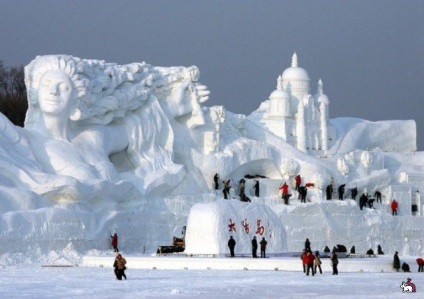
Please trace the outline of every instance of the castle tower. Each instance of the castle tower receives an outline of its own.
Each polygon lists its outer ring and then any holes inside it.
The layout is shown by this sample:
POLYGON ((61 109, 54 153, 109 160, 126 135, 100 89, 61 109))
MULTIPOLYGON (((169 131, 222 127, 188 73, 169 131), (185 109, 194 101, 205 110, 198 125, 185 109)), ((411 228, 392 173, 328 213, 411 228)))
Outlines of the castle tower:
POLYGON ((302 68, 298 66, 298 58, 295 52, 292 57, 292 61, 291 66, 284 71, 282 75, 282 85, 284 90, 288 92, 291 96, 291 101, 290 105, 292 110, 290 114, 295 115, 297 111, 296 110, 299 104, 299 101, 306 95, 310 94, 310 79, 308 73, 302 68))
POLYGON ((283 89, 281 77, 280 75, 277 79, 277 89, 270 94, 269 99, 270 102, 268 112, 268 117, 272 118, 279 117, 289 117, 291 116, 290 111, 290 95, 284 90, 283 89))
POLYGON ((328 112, 329 101, 328 97, 324 94, 323 89, 323 84, 321 79, 319 79, 318 86, 318 99, 320 114, 320 125, 321 135, 322 149, 324 152, 328 150, 328 130, 327 126, 328 112))

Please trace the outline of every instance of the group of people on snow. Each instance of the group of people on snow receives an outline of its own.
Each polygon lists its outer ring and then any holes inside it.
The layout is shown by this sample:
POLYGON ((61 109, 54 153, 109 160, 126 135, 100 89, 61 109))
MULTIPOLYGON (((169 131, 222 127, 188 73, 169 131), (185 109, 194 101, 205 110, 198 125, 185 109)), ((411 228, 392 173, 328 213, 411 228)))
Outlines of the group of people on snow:
MULTIPOLYGON (((302 253, 300 256, 301 262, 302 260, 303 271, 308 277, 309 275, 310 271, 313 277, 319 269, 320 274, 323 274, 321 266, 322 263, 319 251, 315 251, 314 255, 311 248, 311 244, 308 238, 305 241, 305 245, 302 253)), ((335 247, 330 255, 330 259, 333 271, 333 275, 338 275, 338 258, 335 247)))
MULTIPOLYGON (((250 198, 246 195, 245 190, 246 186, 246 182, 245 178, 243 178, 239 180, 238 187, 238 196, 240 197, 240 201, 247 202, 251 202, 250 198)), ((232 188, 233 180, 230 179, 222 180, 223 188, 222 190, 224 199, 230 199, 230 189, 232 188)), ((259 197, 259 181, 255 179, 255 184, 253 185, 254 193, 256 197, 259 197)), ((215 190, 219 190, 219 175, 217 172, 214 176, 214 186, 215 190)))
MULTIPOLYGON (((267 243, 268 243, 265 238, 266 237, 262 237, 262 240, 259 242, 261 254, 261 258, 266 258, 266 251, 267 243)), ((257 259, 258 255, 257 257, 258 242, 256 237, 255 235, 251 241, 252 253, 252 257, 257 259)), ((230 251, 230 257, 235 257, 235 253, 234 252, 236 244, 236 242, 233 237, 234 236, 230 236, 230 238, 228 242, 228 246, 230 251)))
MULTIPOLYGON (((396 251, 393 258, 393 268, 397 271, 399 271, 399 269, 402 269, 403 272, 411 272, 410 270, 410 266, 405 262, 401 263, 403 264, 401 265, 400 259, 398 255, 398 252, 396 251)), ((424 259, 420 257, 416 259, 416 262, 418 266, 418 272, 424 272, 424 259)))
MULTIPOLYGON (((365 190, 359 198, 358 204, 361 210, 365 207, 374 208, 374 202, 382 203, 382 194, 378 189, 374 193, 374 198, 370 197, 365 190)), ((299 174, 294 177, 295 183, 295 190, 298 194, 298 198, 301 203, 306 203, 308 188, 314 184, 308 183, 302 186, 302 179, 299 174)), ((241 202, 251 202, 250 198, 245 194, 246 181, 243 177, 238 184, 238 194, 241 202)), ((293 195, 289 193, 289 185, 285 181, 279 188, 284 204, 288 205, 290 197, 293 195)), ((223 188, 222 190, 224 199, 230 199, 230 190, 234 184, 231 179, 222 180, 223 188)), ((333 183, 326 186, 326 196, 327 200, 332 200, 334 191, 333 183)), ((339 200, 344 200, 346 184, 341 184, 337 189, 339 200)), ((394 198, 390 205, 392 215, 397 215, 398 207, 398 203, 394 198)), ((259 197, 260 195, 260 189, 259 180, 256 180, 253 186, 254 196, 259 197)), ((358 194, 358 188, 356 187, 350 189, 351 193, 351 199, 355 201, 358 194)), ((214 186, 217 191, 219 188, 219 175, 217 172, 214 176, 214 186)))

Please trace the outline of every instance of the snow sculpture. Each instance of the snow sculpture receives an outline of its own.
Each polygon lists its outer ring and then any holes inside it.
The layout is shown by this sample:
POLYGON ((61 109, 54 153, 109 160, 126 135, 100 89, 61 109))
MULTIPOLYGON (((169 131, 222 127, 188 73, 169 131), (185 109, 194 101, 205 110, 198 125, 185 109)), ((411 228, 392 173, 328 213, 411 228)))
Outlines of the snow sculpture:
POLYGON ((208 100, 210 93, 204 85, 197 83, 200 75, 199 69, 195 66, 188 67, 190 68, 180 67, 171 67, 167 68, 159 67, 155 68, 162 76, 166 78, 167 84, 158 86, 156 94, 162 98, 166 98, 161 103, 161 104, 169 118, 178 118, 191 113, 191 117, 187 121, 187 127, 192 128, 205 124, 203 113, 200 104, 208 100))
POLYGON ((192 82, 197 81, 199 74, 197 67, 183 68, 155 68, 145 63, 136 63, 122 66, 95 60, 86 60, 64 55, 56 56, 39 56, 25 68, 25 80, 28 87, 29 107, 24 127, 29 131, 28 138, 35 157, 45 171, 74 177, 83 182, 91 182, 95 180, 119 181, 124 177, 128 180, 144 180, 139 189, 144 192, 162 185, 176 185, 184 176, 183 166, 174 164, 172 160, 174 135, 168 119, 156 97, 157 92, 168 114, 174 117, 190 113, 194 115, 191 125, 202 122, 202 113, 198 103, 207 100, 208 91, 205 86, 192 82), (160 179, 156 178, 160 172, 160 179))
POLYGON ((364 151, 363 153, 362 151, 361 157, 361 161, 363 165, 367 168, 369 168, 372 164, 373 160, 372 162, 372 157, 370 153, 368 151, 364 151))
POLYGON ((337 159, 337 167, 338 171, 344 175, 345 177, 348 173, 349 175, 349 167, 346 161, 343 157, 341 157, 337 159))
POLYGON ((315 187, 319 189, 322 189, 323 188, 325 179, 324 178, 321 174, 315 174, 313 177, 312 181, 313 181, 315 187))
POLYGON ((416 126, 414 120, 373 122, 352 118, 329 119, 329 100, 323 92, 323 83, 319 80, 317 95, 310 95, 310 77, 298 64, 297 56, 293 55, 292 66, 277 78, 277 89, 248 118, 225 110, 223 106, 201 107, 210 94, 206 86, 198 83, 199 71, 196 67, 153 67, 145 63, 119 65, 97 60, 86 60, 64 55, 38 57, 25 68, 29 105, 25 128, 15 127, 0 113, 0 193, 1 229, 4 241, 0 245, 0 262, 8 261, 11 251, 22 257, 35 252, 47 255, 52 249, 63 254, 72 247, 80 257, 92 249, 108 251, 108 233, 115 225, 123 235, 122 246, 131 253, 138 254, 143 247, 148 252, 156 251, 158 245, 168 243, 176 226, 188 225, 186 239, 187 251, 195 253, 225 253, 230 232, 237 238, 236 252, 250 253, 250 241, 253 235, 267 236, 270 252, 297 251, 302 246, 305 239, 314 236, 316 247, 321 248, 328 244, 354 243, 359 251, 366 252, 373 240, 382 240, 381 245, 388 250, 422 255, 422 218, 410 217, 412 204, 422 205, 418 197, 415 202, 410 195, 422 190, 424 159, 422 153, 416 153, 416 126), (355 201, 326 201, 323 190, 331 183, 335 188, 346 182, 346 191, 356 187, 359 193, 380 190, 385 196, 382 203, 366 211, 368 222, 355 201), (283 205, 277 193, 282 177, 287 181, 300 171, 305 183, 313 183, 314 187, 309 189, 307 205, 294 202, 289 206, 283 205), (222 192, 209 187, 216 172, 222 180, 230 178, 235 182, 246 177, 245 190, 252 203, 238 202, 237 184, 231 186, 231 200, 222 202, 222 192), (387 202, 396 197, 401 206, 399 218, 387 213, 387 202), (253 197, 254 177, 260 177, 260 197, 253 197), (399 173, 405 173, 406 180, 399 181, 399 173), (152 223, 159 224, 150 229, 144 229, 152 223))
POLYGON ((283 176, 286 180, 295 175, 297 172, 299 165, 295 160, 291 159, 284 159, 280 168, 281 172, 283 176))

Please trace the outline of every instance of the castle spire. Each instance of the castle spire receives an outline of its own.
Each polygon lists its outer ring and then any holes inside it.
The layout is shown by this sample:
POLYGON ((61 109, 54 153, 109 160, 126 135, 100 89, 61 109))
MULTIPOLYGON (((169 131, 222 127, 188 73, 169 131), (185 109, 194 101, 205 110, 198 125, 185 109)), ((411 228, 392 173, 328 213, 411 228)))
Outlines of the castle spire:
POLYGON ((323 88, 323 83, 321 79, 321 77, 318 82, 318 94, 321 95, 324 93, 323 88))
POLYGON ((278 76, 277 81, 277 90, 282 90, 283 89, 281 80, 281 76, 282 75, 278 76))
POLYGON ((293 67, 297 67, 298 65, 298 58, 296 53, 295 51, 292 57, 292 62, 291 66, 293 67))

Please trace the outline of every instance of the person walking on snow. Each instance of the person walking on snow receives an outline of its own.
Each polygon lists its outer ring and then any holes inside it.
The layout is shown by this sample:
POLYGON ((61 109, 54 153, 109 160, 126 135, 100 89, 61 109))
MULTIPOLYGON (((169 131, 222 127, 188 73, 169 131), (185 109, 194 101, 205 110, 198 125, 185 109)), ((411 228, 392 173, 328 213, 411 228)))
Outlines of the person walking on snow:
POLYGON ((232 236, 230 236, 230 238, 228 242, 228 246, 230 250, 230 257, 235 257, 234 250, 236 245, 236 241, 234 240, 232 236))
POLYGON ((313 277, 315 273, 314 270, 314 263, 315 257, 310 250, 307 250, 306 253, 303 258, 303 262, 306 266, 306 275, 309 276, 309 271, 310 269, 313 277))
POLYGON ((339 264, 338 258, 336 252, 337 251, 333 249, 333 251, 331 255, 330 256, 331 261, 333 270, 333 274, 331 275, 338 275, 338 262, 339 264))
POLYGON ((391 204, 392 215, 395 216, 393 215, 397 215, 398 204, 396 200, 394 198, 391 204))
POLYGON ((257 258, 257 254, 258 244, 256 237, 257 236, 254 236, 251 243, 252 243, 252 256, 253 258, 257 258))
POLYGON ((123 276, 126 280, 127 278, 127 277, 125 273, 126 267, 126 262, 125 258, 123 258, 121 254, 118 253, 117 255, 113 267, 114 265, 114 270, 116 277, 118 280, 122 280, 122 278, 123 276))
POLYGON ((321 266, 322 262, 321 263, 319 252, 317 251, 315 252, 314 265, 314 271, 316 275, 317 271, 317 267, 319 269, 320 273, 321 274, 322 274, 322 270, 321 266))
POLYGON ((260 243, 261 247, 261 258, 266 258, 266 252, 267 240, 266 242, 265 237, 263 237, 260 243))

